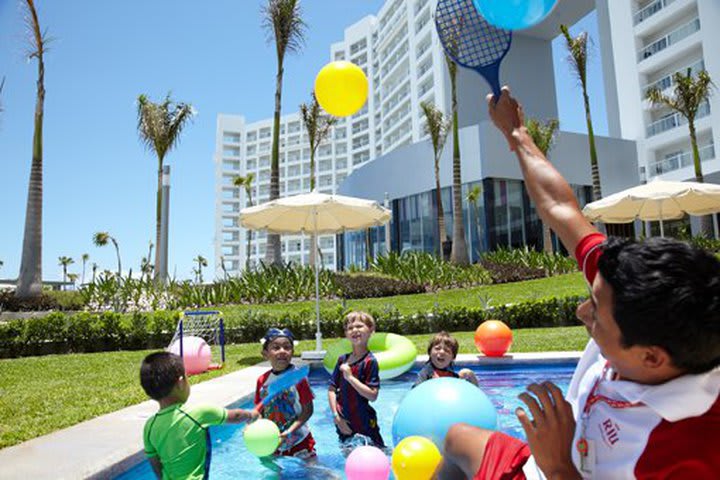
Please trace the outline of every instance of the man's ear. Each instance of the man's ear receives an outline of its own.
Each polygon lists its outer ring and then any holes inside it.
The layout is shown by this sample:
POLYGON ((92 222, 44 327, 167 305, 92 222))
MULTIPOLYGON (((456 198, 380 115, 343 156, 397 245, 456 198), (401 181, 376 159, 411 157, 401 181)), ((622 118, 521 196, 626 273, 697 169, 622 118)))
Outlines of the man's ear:
POLYGON ((672 360, 668 352, 663 348, 659 346, 643 346, 643 365, 647 368, 654 369, 671 366, 672 364, 672 360))

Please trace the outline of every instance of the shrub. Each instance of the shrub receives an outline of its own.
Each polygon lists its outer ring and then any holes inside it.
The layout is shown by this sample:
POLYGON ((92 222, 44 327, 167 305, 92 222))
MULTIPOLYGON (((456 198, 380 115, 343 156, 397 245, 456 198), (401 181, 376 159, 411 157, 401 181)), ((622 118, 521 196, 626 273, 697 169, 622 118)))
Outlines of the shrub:
POLYGON ((364 273, 337 273, 333 275, 333 282, 337 289, 338 295, 346 299, 353 299, 370 298, 423 293, 425 292, 425 288, 419 285, 380 274, 364 273))
MULTIPOLYGON (((0 323, 0 357, 15 357, 53 353, 90 352, 123 349, 163 348, 168 344, 175 330, 179 312, 136 313, 125 315, 110 312, 69 314, 56 312, 42 317, 0 323)), ((377 331, 392 332, 406 335, 430 333, 442 330, 453 331, 474 330, 482 321, 492 318, 502 320, 512 328, 564 326, 577 324, 574 311, 581 300, 578 296, 532 301, 490 308, 444 308, 403 316, 392 305, 380 310, 369 310, 377 322, 377 331)), ((256 342, 271 325, 291 328, 298 339, 313 339, 315 335, 315 311, 311 307, 294 313, 283 315, 247 310, 225 317, 226 343, 256 342)), ((343 319, 347 312, 342 306, 321 311, 321 330, 327 338, 343 336, 343 319)))
POLYGON ((555 252, 551 254, 541 251, 537 251, 525 246, 526 247, 510 249, 501 248, 493 252, 484 253, 481 257, 481 262, 483 265, 487 262, 502 265, 509 265, 534 269, 542 269, 548 276, 574 272, 577 270, 577 265, 574 259, 555 252))
POLYGON ((508 283, 547 277, 546 272, 542 269, 506 263, 496 263, 492 261, 483 259, 480 264, 489 272, 494 284, 508 283))

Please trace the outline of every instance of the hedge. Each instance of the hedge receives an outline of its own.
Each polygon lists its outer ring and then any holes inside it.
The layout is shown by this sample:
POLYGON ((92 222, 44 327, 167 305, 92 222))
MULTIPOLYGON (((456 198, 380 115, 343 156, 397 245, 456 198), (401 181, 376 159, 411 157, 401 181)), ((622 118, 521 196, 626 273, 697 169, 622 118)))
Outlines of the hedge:
MULTIPOLYGON (((55 312, 46 316, 0 323, 0 358, 62 353, 144 349, 165 347, 172 337, 181 312, 161 311, 149 313, 138 313, 123 315, 111 312, 70 314, 55 312)), ((510 328, 530 328, 577 325, 575 310, 582 297, 564 297, 531 301, 490 308, 442 308, 410 315, 402 315, 393 307, 370 312, 376 320, 378 331, 406 334, 422 334, 440 331, 472 331, 483 321, 489 318, 503 320, 510 328)), ((271 313, 249 310, 225 317, 226 343, 244 343, 258 341, 270 326, 289 327, 299 339, 313 339, 315 334, 315 313, 313 309, 305 309, 293 314, 281 317, 271 313)), ((323 336, 330 338, 343 336, 343 318, 347 312, 340 308, 321 310, 323 336)))

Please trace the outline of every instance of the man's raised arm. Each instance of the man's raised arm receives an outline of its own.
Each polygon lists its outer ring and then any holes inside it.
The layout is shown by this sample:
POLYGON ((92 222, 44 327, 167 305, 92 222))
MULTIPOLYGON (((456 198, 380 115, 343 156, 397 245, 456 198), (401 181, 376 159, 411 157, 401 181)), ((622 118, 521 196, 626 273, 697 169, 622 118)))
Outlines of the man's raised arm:
POLYGON ((509 143, 510 149, 515 152, 519 160, 526 187, 540 217, 559 237, 569 252, 573 254, 578 243, 587 235, 597 231, 593 225, 589 223, 582 213, 572 190, 567 182, 536 146, 524 125, 524 117, 521 105, 511 96, 509 87, 504 87, 497 104, 492 94, 487 97, 490 117, 495 125, 503 134, 509 143))

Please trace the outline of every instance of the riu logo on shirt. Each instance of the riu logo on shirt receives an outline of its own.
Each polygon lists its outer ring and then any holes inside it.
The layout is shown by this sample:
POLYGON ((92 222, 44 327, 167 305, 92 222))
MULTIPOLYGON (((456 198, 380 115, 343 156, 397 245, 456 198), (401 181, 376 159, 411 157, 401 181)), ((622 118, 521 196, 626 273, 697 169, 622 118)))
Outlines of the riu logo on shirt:
POLYGON ((619 436, 620 430, 619 426, 612 419, 608 418, 601 423, 601 431, 603 439, 608 446, 612 447, 620 440, 619 436))

